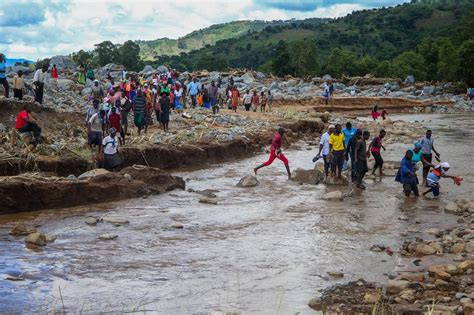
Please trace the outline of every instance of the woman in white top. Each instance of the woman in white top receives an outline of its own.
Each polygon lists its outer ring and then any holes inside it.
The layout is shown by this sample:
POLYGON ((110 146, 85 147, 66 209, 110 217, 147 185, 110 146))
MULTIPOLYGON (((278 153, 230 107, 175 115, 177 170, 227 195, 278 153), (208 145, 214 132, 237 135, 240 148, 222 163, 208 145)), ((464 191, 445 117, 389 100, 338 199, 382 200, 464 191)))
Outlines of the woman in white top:
POLYGON ((104 138, 102 142, 101 155, 104 166, 105 169, 110 170, 115 170, 119 169, 122 163, 122 159, 120 155, 118 150, 119 144, 122 144, 122 141, 115 128, 110 128, 109 131, 110 134, 104 138))

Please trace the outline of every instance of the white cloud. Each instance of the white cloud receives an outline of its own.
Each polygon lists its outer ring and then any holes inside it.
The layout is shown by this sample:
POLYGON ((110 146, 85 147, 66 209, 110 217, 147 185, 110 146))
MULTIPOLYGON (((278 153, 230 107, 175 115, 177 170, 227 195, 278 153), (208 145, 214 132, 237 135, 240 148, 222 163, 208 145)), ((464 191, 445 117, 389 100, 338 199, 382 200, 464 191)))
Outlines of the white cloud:
MULTIPOLYGON (((120 1, 102 0, 87 1, 83 0, 74 1, 42 0, 40 4, 45 9, 42 22, 37 15, 33 16, 38 23, 21 26, 17 25, 3 27, 0 42, 6 55, 13 58, 21 57, 31 59, 44 58, 59 54, 66 54, 83 49, 92 49, 94 45, 105 40, 109 40, 115 43, 121 43, 127 40, 150 40, 164 37, 177 38, 185 35, 195 30, 207 27, 213 24, 227 22, 235 20, 271 20, 316 17, 338 17, 363 8, 361 4, 354 4, 349 0, 345 3, 321 6, 312 11, 291 11, 268 6, 264 6, 253 0, 228 1, 224 0, 176 0, 142 1, 124 0, 120 1)), ((0 16, 15 4, 15 0, 7 0, 0 8, 0 16)))

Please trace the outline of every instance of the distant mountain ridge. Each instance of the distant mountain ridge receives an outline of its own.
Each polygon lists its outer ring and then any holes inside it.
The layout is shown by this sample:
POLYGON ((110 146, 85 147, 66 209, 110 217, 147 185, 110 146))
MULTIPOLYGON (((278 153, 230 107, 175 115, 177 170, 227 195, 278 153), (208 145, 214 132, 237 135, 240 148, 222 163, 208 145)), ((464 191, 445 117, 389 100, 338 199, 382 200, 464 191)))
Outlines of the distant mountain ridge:
MULTIPOLYGON (((178 55, 182 53, 187 53, 196 50, 215 45, 218 41, 237 38, 250 33, 259 32, 270 26, 280 26, 289 25, 292 23, 301 23, 301 20, 286 20, 268 21, 256 20, 252 21, 248 20, 236 21, 226 23, 218 24, 199 30, 194 31, 180 38, 176 39, 163 38, 149 41, 140 40, 136 41, 140 47, 140 56, 145 60, 153 60, 163 56, 169 56, 178 55)), ((315 18, 306 20, 313 24, 318 24, 326 19, 315 18)))

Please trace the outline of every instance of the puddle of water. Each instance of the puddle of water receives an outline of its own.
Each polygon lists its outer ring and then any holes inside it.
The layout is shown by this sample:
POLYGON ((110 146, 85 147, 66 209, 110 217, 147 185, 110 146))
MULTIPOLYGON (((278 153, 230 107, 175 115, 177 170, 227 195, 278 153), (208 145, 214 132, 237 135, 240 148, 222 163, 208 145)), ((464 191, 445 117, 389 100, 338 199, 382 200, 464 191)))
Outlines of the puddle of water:
MULTIPOLYGON (((45 312, 54 309, 62 309, 59 287, 66 311, 75 312, 147 310, 167 314, 209 313, 215 311, 241 312, 247 314, 269 314, 312 313, 306 304, 318 291, 337 282, 362 278, 375 281, 385 281, 384 273, 395 269, 399 261, 397 257, 368 251, 373 244, 382 244, 397 250, 401 235, 408 232, 422 235, 422 231, 431 227, 443 228, 454 224, 456 217, 443 213, 443 201, 421 198, 415 200, 402 197, 401 186, 388 177, 381 180, 367 179, 368 190, 342 202, 326 202, 319 198, 334 187, 302 185, 286 181, 286 172, 280 161, 276 160, 273 165, 259 172, 259 187, 247 189, 234 187, 241 177, 252 172, 254 166, 266 160, 266 154, 242 161, 180 174, 188 180, 187 187, 195 190, 216 189, 219 205, 200 204, 198 194, 182 191, 110 204, 5 216, 0 218, 0 311, 45 312), (41 231, 58 236, 56 241, 37 252, 26 248, 22 239, 8 235, 8 231, 19 220, 38 225, 41 231), (87 215, 100 216, 108 212, 129 218, 130 224, 118 226, 102 222, 93 228, 83 222, 87 215), (342 271, 346 276, 341 280, 334 280, 327 275, 327 271, 342 271), (111 241, 99 241, 98 236, 105 233, 118 234, 118 238, 111 241), (23 275, 24 281, 3 281, 7 274, 23 275), (184 224, 183 230, 170 227, 176 220, 184 224)), ((437 146, 443 157, 452 164, 452 173, 464 175, 469 172, 469 150, 474 137, 472 116, 420 116, 407 118, 421 120, 434 131, 437 146), (442 129, 438 127, 457 125, 467 129, 442 129)), ((287 151, 292 168, 311 168, 315 150, 308 151, 302 142, 300 151, 287 151)), ((445 197, 469 196, 474 187, 473 178, 466 176, 462 186, 458 187, 445 180, 442 187, 445 197)), ((406 147, 402 145, 387 151, 386 159, 400 160, 406 147)))

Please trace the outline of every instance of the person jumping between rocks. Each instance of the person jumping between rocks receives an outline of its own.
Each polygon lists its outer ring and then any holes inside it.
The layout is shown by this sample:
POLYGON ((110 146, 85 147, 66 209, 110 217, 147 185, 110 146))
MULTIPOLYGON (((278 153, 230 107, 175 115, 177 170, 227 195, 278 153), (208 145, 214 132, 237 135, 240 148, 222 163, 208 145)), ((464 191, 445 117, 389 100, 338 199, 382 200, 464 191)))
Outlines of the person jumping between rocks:
MULTIPOLYGON (((275 159, 276 158, 280 159, 284 164, 287 171, 288 177, 288 179, 291 179, 291 174, 289 166, 289 162, 288 160, 282 152, 281 148, 282 142, 282 137, 284 136, 285 132, 284 128, 279 128, 277 132, 275 134, 273 138, 271 147, 270 151, 270 155, 268 161, 256 167, 254 170, 255 175, 257 175, 257 171, 261 168, 271 165, 275 159)), ((288 143, 287 139, 285 138, 286 142, 288 143)))

